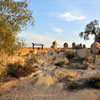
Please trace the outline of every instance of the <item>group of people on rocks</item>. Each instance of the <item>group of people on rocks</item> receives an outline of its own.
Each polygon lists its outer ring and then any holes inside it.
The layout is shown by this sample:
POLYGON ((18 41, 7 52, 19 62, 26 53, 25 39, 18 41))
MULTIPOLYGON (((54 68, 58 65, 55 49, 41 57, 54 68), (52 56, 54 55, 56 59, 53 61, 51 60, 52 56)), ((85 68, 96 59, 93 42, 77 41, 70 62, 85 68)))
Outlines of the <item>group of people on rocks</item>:
MULTIPOLYGON (((86 48, 86 47, 85 43, 84 45, 80 44, 76 45, 77 44, 73 42, 72 44, 72 48, 75 49, 79 49, 86 48)), ((55 42, 52 42, 52 44, 51 48, 56 49, 57 49, 57 41, 53 41, 55 42)), ((69 47, 67 42, 66 41, 63 45, 64 48, 68 48, 69 47)))

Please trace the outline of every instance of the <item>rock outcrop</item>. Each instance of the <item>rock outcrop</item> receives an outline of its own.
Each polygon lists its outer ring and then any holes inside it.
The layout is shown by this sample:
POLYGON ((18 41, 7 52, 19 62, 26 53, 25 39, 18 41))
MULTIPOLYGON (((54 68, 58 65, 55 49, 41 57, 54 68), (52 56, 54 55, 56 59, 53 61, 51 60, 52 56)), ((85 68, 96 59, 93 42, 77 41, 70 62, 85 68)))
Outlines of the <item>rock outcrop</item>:
POLYGON ((66 77, 70 77, 74 78, 77 74, 77 73, 70 71, 66 71, 68 70, 58 68, 58 69, 55 70, 55 77, 58 79, 66 77))
POLYGON ((100 43, 96 42, 92 44, 91 47, 91 53, 93 53, 95 55, 100 55, 100 43))
POLYGON ((94 63, 95 61, 95 55, 91 54, 90 54, 85 57, 85 61, 89 62, 90 63, 94 63))
POLYGON ((54 81, 51 75, 45 75, 47 76, 43 76, 39 77, 35 85, 37 86, 37 85, 41 86, 39 85, 45 85, 46 87, 50 87, 49 86, 54 84, 54 81))
POLYGON ((81 58, 85 58, 89 53, 89 50, 87 49, 81 49, 77 50, 77 56, 81 58))

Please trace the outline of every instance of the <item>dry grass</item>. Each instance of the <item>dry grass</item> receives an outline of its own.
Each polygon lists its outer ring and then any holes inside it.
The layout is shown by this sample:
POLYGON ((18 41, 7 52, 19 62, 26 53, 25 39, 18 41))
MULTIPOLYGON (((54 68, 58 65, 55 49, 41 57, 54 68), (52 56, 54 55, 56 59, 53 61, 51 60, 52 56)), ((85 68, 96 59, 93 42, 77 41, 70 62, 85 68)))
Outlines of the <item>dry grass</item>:
POLYGON ((26 66, 23 66, 17 63, 13 64, 9 64, 8 67, 7 71, 7 75, 9 75, 13 77, 20 78, 18 77, 26 76, 30 74, 35 71, 35 67, 24 65, 26 66))

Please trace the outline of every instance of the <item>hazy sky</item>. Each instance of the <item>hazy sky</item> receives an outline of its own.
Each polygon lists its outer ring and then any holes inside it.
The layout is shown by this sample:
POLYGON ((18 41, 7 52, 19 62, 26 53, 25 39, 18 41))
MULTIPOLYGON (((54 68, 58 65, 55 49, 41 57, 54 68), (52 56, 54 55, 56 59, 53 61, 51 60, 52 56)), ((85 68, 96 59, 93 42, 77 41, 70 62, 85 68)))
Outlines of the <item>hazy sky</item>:
POLYGON ((66 42, 70 45, 74 42, 78 44, 81 43, 85 44, 88 46, 90 46, 93 41, 93 36, 89 41, 85 41, 79 37, 79 33, 84 30, 86 24, 95 19, 98 19, 96 20, 100 21, 100 0, 29 0, 29 7, 33 12, 33 14, 35 22, 35 26, 33 27, 28 26, 24 31, 20 33, 20 36, 25 38, 27 46, 31 46, 32 41, 33 42, 38 43, 42 43, 47 46, 51 46, 52 43, 55 39, 58 43, 58 46, 63 46, 63 43, 66 42))

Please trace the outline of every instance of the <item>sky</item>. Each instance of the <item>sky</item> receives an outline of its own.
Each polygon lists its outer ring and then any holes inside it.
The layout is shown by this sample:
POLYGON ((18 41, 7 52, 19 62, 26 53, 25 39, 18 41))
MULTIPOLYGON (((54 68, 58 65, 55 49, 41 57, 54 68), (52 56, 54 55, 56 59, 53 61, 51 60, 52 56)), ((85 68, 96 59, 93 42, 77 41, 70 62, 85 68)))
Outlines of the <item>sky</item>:
POLYGON ((20 37, 24 37, 26 45, 26 46, 30 47, 32 42, 35 43, 42 43, 46 46, 44 47, 49 47, 53 44, 51 43, 56 40, 58 44, 58 47, 62 47, 63 45, 63 43, 67 42, 71 48, 71 44, 74 42, 77 44, 83 43, 81 44, 86 44, 87 47, 90 47, 93 42, 94 42, 93 37, 94 36, 90 37, 90 40, 86 41, 85 41, 79 37, 79 33, 82 31, 84 31, 86 24, 87 24, 95 19, 99 21, 100 21, 100 0, 28 0, 29 8, 33 13, 34 21, 35 19, 35 24, 33 27, 27 26, 27 28, 21 32, 19 34, 20 37))

